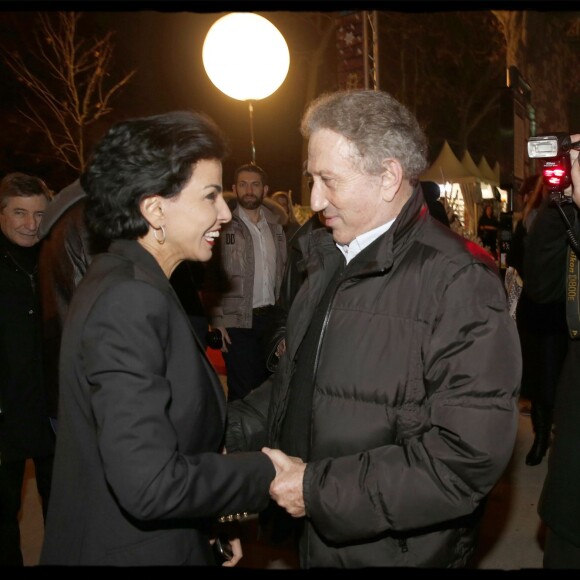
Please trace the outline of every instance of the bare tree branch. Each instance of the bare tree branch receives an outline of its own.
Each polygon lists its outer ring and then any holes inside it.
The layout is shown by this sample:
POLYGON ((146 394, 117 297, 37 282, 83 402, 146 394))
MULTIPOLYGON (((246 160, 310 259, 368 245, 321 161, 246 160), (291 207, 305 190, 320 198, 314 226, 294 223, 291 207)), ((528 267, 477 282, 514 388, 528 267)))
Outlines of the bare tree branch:
POLYGON ((89 41, 78 36, 77 26, 82 14, 75 12, 60 12, 55 15, 51 13, 38 13, 38 27, 34 33, 34 49, 25 55, 15 50, 1 49, 5 62, 17 79, 27 87, 35 98, 35 102, 25 99, 26 110, 19 111, 45 135, 58 157, 67 165, 79 172, 83 171, 86 160, 86 128, 103 116, 111 112, 111 100, 129 81, 136 71, 129 72, 116 81, 111 82, 109 75, 114 48, 110 32, 99 38, 94 38, 89 41))

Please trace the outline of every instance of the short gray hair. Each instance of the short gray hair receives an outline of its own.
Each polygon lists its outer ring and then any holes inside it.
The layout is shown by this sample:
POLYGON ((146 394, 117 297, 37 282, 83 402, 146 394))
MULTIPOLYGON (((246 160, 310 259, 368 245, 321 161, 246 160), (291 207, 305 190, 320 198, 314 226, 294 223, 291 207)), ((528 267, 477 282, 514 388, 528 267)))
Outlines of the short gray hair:
POLYGON ((427 166, 427 139, 416 118, 409 110, 390 95, 382 91, 366 90, 346 90, 324 94, 310 103, 303 116, 300 129, 303 136, 308 139, 312 133, 322 129, 329 129, 345 137, 353 147, 354 159, 361 170, 370 175, 379 175, 383 170, 382 161, 386 158, 396 159, 401 163, 404 178, 415 184, 427 166))

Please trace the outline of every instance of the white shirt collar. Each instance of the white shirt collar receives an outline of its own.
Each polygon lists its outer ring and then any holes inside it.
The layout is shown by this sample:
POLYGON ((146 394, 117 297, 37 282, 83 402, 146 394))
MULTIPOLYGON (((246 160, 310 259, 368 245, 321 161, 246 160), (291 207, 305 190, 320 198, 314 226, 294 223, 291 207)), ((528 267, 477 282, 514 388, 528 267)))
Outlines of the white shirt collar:
POLYGON ((336 243, 336 245, 345 256, 347 264, 364 249, 389 229, 394 222, 396 217, 388 222, 374 229, 364 233, 358 236, 348 244, 342 244, 336 243))

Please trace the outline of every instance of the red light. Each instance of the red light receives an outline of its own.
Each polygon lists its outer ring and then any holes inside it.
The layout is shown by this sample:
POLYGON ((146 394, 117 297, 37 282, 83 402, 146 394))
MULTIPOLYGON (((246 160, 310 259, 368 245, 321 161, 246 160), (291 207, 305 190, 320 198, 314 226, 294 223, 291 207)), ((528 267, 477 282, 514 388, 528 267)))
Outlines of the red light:
POLYGON ((561 156, 557 158, 546 160, 543 167, 542 172, 545 185, 551 190, 565 190, 570 184, 570 167, 569 156, 561 156))
POLYGON ((548 168, 544 168, 543 174, 550 184, 555 185, 560 185, 563 179, 566 175, 566 172, 564 168, 560 166, 548 168))

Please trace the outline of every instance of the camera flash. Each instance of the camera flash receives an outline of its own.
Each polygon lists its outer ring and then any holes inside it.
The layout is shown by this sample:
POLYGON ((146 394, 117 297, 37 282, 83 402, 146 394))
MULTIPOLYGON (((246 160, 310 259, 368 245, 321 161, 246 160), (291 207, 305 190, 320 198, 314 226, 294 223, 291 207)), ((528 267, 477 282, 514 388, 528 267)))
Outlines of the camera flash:
POLYGON ((558 141, 556 137, 550 136, 544 137, 536 137, 528 139, 528 154, 530 158, 545 158, 556 157, 558 154, 558 141))

